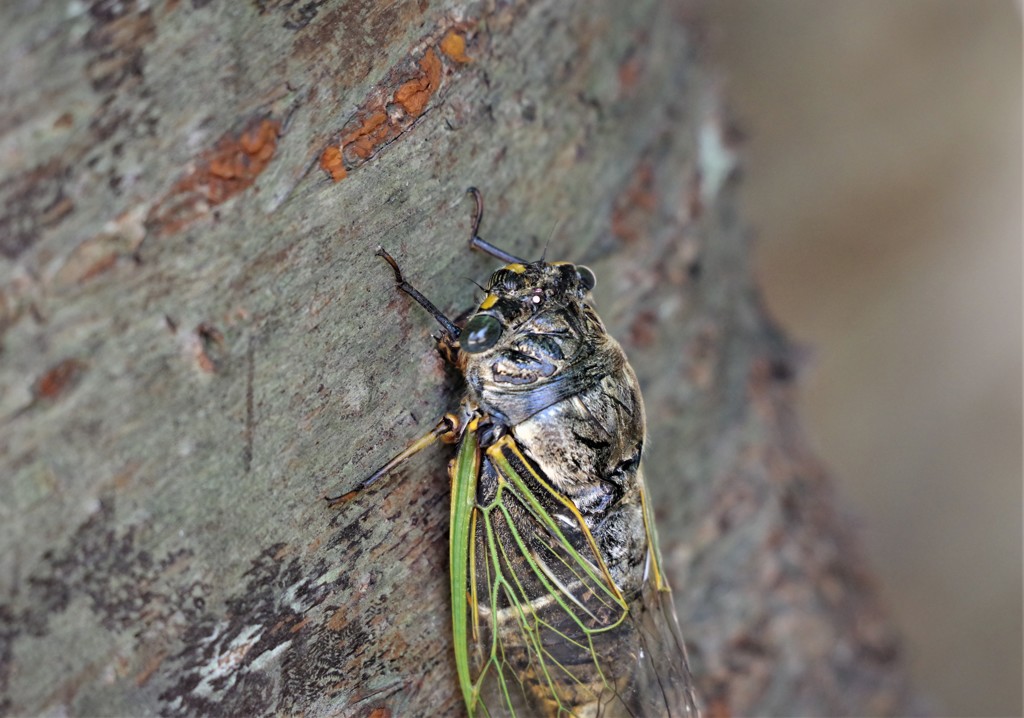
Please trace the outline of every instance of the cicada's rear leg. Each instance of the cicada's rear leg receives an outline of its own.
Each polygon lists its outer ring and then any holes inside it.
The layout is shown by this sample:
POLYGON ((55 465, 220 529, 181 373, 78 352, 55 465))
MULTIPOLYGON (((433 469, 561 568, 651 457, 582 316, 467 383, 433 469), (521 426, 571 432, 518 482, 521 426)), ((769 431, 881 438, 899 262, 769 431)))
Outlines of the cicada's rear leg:
MULTIPOLYGON (((352 498, 402 463, 438 440, 447 443, 457 442, 466 423, 465 408, 461 415, 445 414, 429 432, 415 441, 349 491, 326 498, 333 505, 341 504, 352 498)), ((445 360, 457 367, 459 366, 459 350, 458 339, 462 331, 416 288, 406 281, 396 260, 383 247, 378 246, 376 253, 388 263, 393 271, 397 287, 412 298, 432 315, 442 328, 442 334, 436 337, 439 350, 445 360)))
POLYGON ((444 415, 430 432, 413 442, 402 451, 387 462, 350 490, 344 493, 325 498, 334 507, 345 503, 367 488, 393 469, 438 440, 450 444, 458 442, 465 424, 464 418, 452 413, 444 415))

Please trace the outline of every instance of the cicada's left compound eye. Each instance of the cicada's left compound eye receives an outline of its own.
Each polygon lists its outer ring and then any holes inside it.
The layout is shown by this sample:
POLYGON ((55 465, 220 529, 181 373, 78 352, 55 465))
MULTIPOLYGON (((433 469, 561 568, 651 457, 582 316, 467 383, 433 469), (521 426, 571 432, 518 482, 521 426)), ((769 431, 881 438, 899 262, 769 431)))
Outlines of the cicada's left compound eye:
POLYGON ((596 285, 596 277, 591 269, 583 265, 577 265, 576 270, 581 284, 587 292, 593 290, 596 285))
POLYGON ((480 353, 494 346, 501 337, 502 329, 500 321, 495 316, 484 314, 479 314, 470 319, 463 330, 460 340, 461 349, 469 353, 480 353))

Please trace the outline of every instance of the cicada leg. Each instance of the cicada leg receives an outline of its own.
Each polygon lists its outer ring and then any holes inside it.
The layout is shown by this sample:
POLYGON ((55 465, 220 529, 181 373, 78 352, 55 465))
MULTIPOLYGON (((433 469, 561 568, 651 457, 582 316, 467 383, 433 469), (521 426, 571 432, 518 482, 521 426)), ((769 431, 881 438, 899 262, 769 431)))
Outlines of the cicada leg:
POLYGON ((476 187, 469 187, 466 193, 472 195, 475 201, 475 208, 471 230, 470 247, 484 252, 507 264, 528 264, 530 263, 497 247, 478 236, 478 231, 482 221, 484 208, 482 195, 476 187))
POLYGON ((462 330, 421 293, 406 281, 397 262, 382 246, 377 246, 376 255, 382 257, 392 268, 398 289, 406 293, 425 309, 442 326, 442 334, 434 338, 438 341, 438 349, 447 363, 460 368, 460 353, 458 340, 462 330))
POLYGON ((371 474, 352 489, 344 493, 325 499, 333 506, 342 505, 408 459, 439 440, 445 443, 456 443, 461 435, 461 427, 465 424, 457 415, 450 413, 442 417, 430 432, 416 440, 386 463, 371 474))
POLYGON ((431 302, 421 293, 405 280, 397 262, 382 246, 378 246, 375 253, 386 261, 391 267, 394 273, 397 287, 411 297, 425 309, 441 326, 445 337, 449 342, 453 343, 460 337, 461 330, 450 320, 431 302))

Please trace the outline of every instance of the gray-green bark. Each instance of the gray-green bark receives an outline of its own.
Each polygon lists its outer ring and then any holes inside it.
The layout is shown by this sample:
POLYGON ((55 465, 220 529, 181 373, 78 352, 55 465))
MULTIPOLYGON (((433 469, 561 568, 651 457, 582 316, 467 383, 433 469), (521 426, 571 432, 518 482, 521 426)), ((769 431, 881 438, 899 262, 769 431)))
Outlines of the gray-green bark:
POLYGON ((466 250, 470 212, 464 189, 477 184, 489 201, 482 236, 520 256, 537 257, 550 236, 549 257, 588 262, 598 275, 597 309, 627 350, 644 388, 651 436, 645 465, 693 669, 710 715, 899 714, 914 710, 896 641, 820 466, 803 447, 792 416, 792 356, 758 302, 733 193, 735 157, 690 4, 666 2, 330 2, 234 1, 42 3, 3 3, 0 210, 0 713, 161 714, 449 715, 461 712, 452 658, 446 573, 448 494, 445 448, 431 449, 336 513, 321 498, 345 489, 425 430, 458 399, 458 387, 431 346, 431 319, 394 289, 391 274, 372 251, 382 243, 401 261, 411 281, 452 316, 480 299, 469 279, 483 280, 496 263, 466 250))

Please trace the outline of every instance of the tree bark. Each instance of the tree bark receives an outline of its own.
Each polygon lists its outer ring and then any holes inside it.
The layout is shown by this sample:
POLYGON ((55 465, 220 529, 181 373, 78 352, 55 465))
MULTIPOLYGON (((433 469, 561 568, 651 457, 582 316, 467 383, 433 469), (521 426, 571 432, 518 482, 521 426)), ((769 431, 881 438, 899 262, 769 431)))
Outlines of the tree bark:
POLYGON ((431 345, 431 319, 400 293, 373 249, 381 243, 401 262, 409 280, 451 317, 479 301, 470 280, 486 278, 496 262, 467 251, 471 205, 463 194, 470 183, 482 189, 488 204, 481 234, 514 254, 588 262, 599 278, 596 307, 626 349, 645 390, 650 436, 645 469, 692 664, 707 715, 896 715, 917 711, 895 637, 845 517, 837 510, 823 469, 803 445, 793 412, 794 352, 760 305, 735 200, 736 147, 703 52, 701 27, 687 1, 473 2, 292 0, 38 3, 24 0, 0 7, 5 72, 0 113, 0 441, 3 498, 0 543, 0 714, 425 716, 462 714, 452 658, 447 582, 448 449, 431 448, 335 512, 322 497, 351 487, 458 402, 460 388, 431 345))

